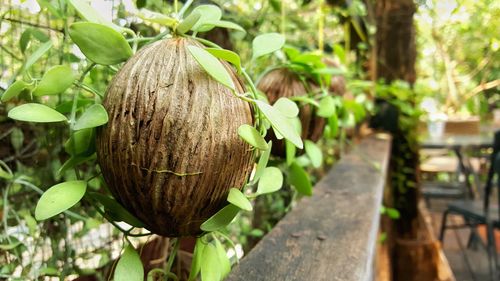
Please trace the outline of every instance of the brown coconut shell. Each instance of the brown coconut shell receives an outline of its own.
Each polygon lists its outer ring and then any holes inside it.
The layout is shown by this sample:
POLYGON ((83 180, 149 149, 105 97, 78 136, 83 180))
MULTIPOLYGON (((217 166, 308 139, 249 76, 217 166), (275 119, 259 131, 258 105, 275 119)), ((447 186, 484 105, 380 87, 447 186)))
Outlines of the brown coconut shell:
MULTIPOLYGON (((97 135, 97 154, 104 178, 115 198, 126 208, 143 222, 150 231, 159 235, 171 237, 196 235, 202 232, 199 225, 227 204, 226 200, 229 189, 233 187, 240 188, 245 184, 252 167, 253 157, 249 146, 238 137, 236 129, 243 124, 252 124, 253 119, 250 105, 232 95, 230 90, 210 77, 195 60, 187 49, 189 45, 202 46, 192 39, 174 38, 156 42, 142 49, 130 59, 116 75, 107 89, 107 95, 103 103, 109 114, 109 123, 99 129, 97 135)), ((244 88, 228 64, 222 62, 232 76, 238 93, 244 93, 244 88)))
MULTIPOLYGON (((291 97, 307 95, 307 90, 297 74, 286 68, 278 68, 266 73, 258 82, 257 87, 259 90, 266 94, 271 105, 275 103, 279 98, 284 97, 290 98, 291 97)), ((326 124, 325 119, 318 117, 315 113, 315 108, 312 106, 307 104, 299 107, 299 118, 301 122, 302 131, 301 134, 302 139, 308 139, 314 142, 318 141, 322 135, 326 124)), ((285 146, 283 140, 277 140, 271 129, 268 134, 268 139, 273 140, 272 153, 276 156, 285 157, 285 146)))

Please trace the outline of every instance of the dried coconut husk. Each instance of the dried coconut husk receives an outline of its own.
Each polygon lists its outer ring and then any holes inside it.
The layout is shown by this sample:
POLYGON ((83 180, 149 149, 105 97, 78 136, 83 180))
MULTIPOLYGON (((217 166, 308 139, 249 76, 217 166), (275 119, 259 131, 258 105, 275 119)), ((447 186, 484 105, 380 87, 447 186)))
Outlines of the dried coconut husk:
MULTIPOLYGON (((97 154, 104 178, 115 198, 128 210, 136 216, 154 233, 170 237, 200 235, 200 224, 226 205, 228 190, 233 187, 240 188, 245 184, 253 165, 251 147, 238 137, 237 130, 241 124, 252 124, 253 120, 250 105, 232 95, 230 90, 210 77, 195 60, 187 49, 189 45, 202 46, 194 40, 185 38, 173 38, 156 42, 145 47, 130 59, 116 75, 107 89, 107 95, 103 103, 109 114, 109 123, 97 131, 97 154)), ((222 62, 229 71, 239 93, 244 93, 244 88, 227 63, 222 62)))
MULTIPOLYGON (((297 74, 286 68, 280 68, 271 71, 265 74, 258 83, 257 88, 261 91, 266 94, 271 105, 275 103, 279 98, 283 97, 287 98, 308 95, 307 90, 297 74)), ((301 122, 302 131, 301 134, 302 139, 308 139, 314 142, 318 141, 322 135, 326 123, 325 119, 317 116, 315 112, 316 109, 312 106, 308 104, 299 106, 299 118, 301 122)), ((281 140, 277 140, 272 130, 269 130, 267 138, 273 140, 272 153, 276 156, 285 157, 285 143, 281 140)))

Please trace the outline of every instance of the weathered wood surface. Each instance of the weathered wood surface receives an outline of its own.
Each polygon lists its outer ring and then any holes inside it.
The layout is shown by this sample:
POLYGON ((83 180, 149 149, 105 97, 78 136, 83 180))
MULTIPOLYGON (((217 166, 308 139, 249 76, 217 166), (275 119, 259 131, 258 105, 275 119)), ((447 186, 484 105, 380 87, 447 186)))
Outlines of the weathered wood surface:
POLYGON ((234 281, 243 280, 247 281, 272 280, 281 281, 295 280, 299 281, 310 280, 318 281, 325 280, 332 281, 371 280, 373 276, 373 267, 383 190, 385 184, 390 148, 390 138, 386 135, 377 135, 366 138, 340 161, 315 187, 313 196, 302 200, 292 211, 283 218, 269 234, 265 236, 231 273, 227 280, 234 281))

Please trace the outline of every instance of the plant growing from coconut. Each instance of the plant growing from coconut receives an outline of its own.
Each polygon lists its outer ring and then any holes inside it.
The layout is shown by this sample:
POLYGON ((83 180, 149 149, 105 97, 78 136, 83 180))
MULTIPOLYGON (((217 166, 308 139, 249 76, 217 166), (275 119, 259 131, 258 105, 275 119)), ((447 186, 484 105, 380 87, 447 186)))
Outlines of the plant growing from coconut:
MULTIPOLYGON (((207 5, 196 6, 188 16, 184 16, 193 1, 189 1, 172 17, 156 14, 148 20, 164 24, 168 29, 154 38, 139 37, 132 30, 118 26, 103 18, 84 1, 70 0, 71 7, 75 9, 83 20, 66 26, 69 37, 80 49, 87 59, 87 65, 78 75, 67 64, 51 67, 40 79, 25 75, 10 85, 1 98, 2 103, 17 97, 25 90, 33 96, 32 101, 12 108, 7 115, 14 120, 37 123, 66 124, 70 135, 64 146, 70 158, 60 167, 59 175, 73 169, 77 179, 59 183, 47 189, 42 195, 35 209, 35 219, 45 220, 63 213, 69 216, 76 216, 69 209, 81 202, 92 205, 99 213, 124 234, 123 252, 114 269, 114 280, 143 280, 144 272, 139 256, 128 237, 147 236, 155 233, 169 237, 198 236, 189 279, 194 279, 200 273, 202 280, 221 280, 228 274, 231 265, 221 241, 233 243, 222 230, 242 211, 252 211, 251 201, 260 195, 277 191, 282 187, 283 177, 279 169, 267 166, 272 143, 263 139, 270 128, 298 149, 304 146, 294 123, 298 110, 293 102, 283 98, 284 106, 270 106, 258 92, 236 53, 222 49, 210 42, 196 37, 196 34, 220 27, 236 29, 245 32, 238 25, 221 19, 222 13, 217 6, 207 5), (86 76, 99 64, 117 72, 105 95, 83 83, 86 76), (97 172, 91 178, 82 178, 81 167, 96 160, 100 163, 101 172, 113 196, 88 188, 89 181, 101 175, 97 172), (41 97, 59 95, 70 88, 76 88, 68 116, 40 102, 41 97), (84 91, 95 96, 95 104, 79 104, 79 91, 84 91), (131 227, 125 228, 116 222, 124 222, 131 227), (140 228, 145 228, 152 232, 143 232, 140 228), (139 51, 139 43, 145 44, 139 51), (250 88, 245 92, 245 84, 250 88)), ((253 59, 268 55, 282 48, 285 40, 280 34, 271 33, 257 36, 253 42, 253 59)), ((28 58, 20 71, 22 75, 54 46, 50 40, 43 44, 28 58)), ((166 268, 159 271, 169 278, 177 279, 170 270, 179 244, 176 239, 166 268)), ((147 275, 158 274, 157 269, 147 275)))

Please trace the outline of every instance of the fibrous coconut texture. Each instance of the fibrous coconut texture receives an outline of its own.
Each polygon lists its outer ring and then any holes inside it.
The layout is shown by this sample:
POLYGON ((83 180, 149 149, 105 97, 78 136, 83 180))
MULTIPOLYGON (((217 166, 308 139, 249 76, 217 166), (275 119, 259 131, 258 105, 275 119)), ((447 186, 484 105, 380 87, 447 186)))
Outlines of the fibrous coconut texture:
MULTIPOLYGON (((242 141, 237 134, 238 127, 243 124, 252 124, 253 118, 249 104, 232 95, 230 90, 210 77, 195 60, 186 47, 190 45, 202 46, 192 39, 174 38, 156 42, 142 49, 128 61, 113 79, 107 90, 107 95, 103 103, 109 114, 109 123, 97 132, 97 154, 104 178, 112 193, 119 202, 142 221, 151 232, 170 237, 197 235, 201 233, 200 225, 225 205, 228 192, 231 187, 241 188, 246 182, 252 167, 253 158, 250 146, 242 141)), ((237 92, 244 93, 243 86, 227 63, 222 62, 233 78, 237 92)))
MULTIPOLYGON (((284 97, 289 98, 299 96, 304 96, 308 94, 307 90, 297 74, 287 68, 278 68, 266 73, 258 82, 257 88, 264 93, 265 93, 271 105, 275 103, 279 98, 284 97)), ((301 135, 302 139, 308 139, 314 142, 318 141, 322 134, 326 123, 325 119, 318 117, 315 113, 315 108, 307 104, 299 106, 299 118, 301 122, 301 135)), ((273 141, 272 152, 274 155, 284 157, 285 155, 285 147, 284 142, 275 138, 274 134, 271 129, 267 137, 273 141)))

